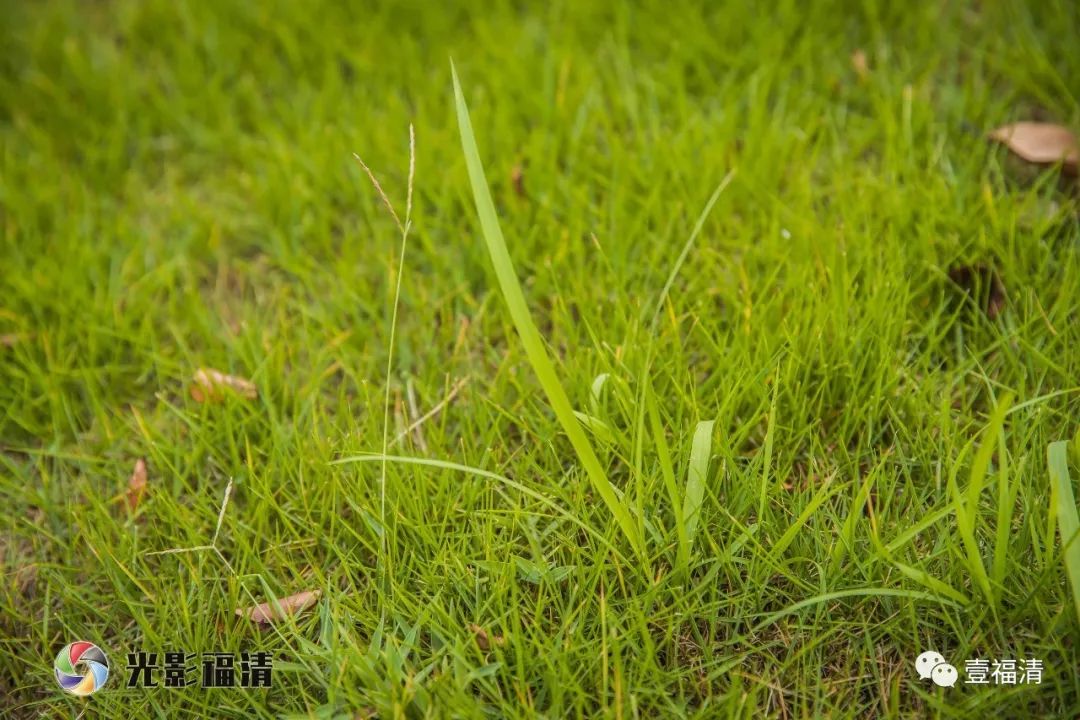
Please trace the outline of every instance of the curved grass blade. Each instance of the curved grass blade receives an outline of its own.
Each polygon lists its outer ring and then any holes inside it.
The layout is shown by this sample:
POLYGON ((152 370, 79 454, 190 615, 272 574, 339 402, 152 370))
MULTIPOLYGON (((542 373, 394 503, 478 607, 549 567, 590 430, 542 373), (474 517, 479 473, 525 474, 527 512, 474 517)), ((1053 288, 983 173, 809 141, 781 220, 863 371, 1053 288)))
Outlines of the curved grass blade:
POLYGON ((807 607, 851 597, 896 597, 914 600, 936 601, 941 604, 956 607, 957 603, 926 592, 920 591, 879 587, 868 587, 843 590, 827 593, 805 599, 769 615, 750 629, 752 633, 757 633, 784 617, 807 607))
POLYGON ((576 416, 526 304, 521 285, 513 266, 488 187, 466 104, 456 72, 451 64, 459 129, 474 199, 484 238, 503 297, 527 355, 554 412, 594 487, 641 558, 646 559, 643 541, 629 510, 619 499, 576 416))
POLYGON ((331 465, 371 462, 384 462, 427 467, 459 472, 493 480, 540 502, 557 514, 565 518, 591 536, 612 552, 613 556, 628 564, 627 559, 602 533, 591 527, 575 515, 544 495, 505 476, 476 467, 439 459, 405 456, 387 455, 375 453, 344 457, 330 462, 331 465))
POLYGON ((589 430, 596 439, 605 445, 611 446, 617 444, 617 439, 616 434, 612 427, 597 417, 580 411, 574 411, 575 416, 585 428, 589 430))
POLYGON ((736 171, 732 169, 725 175, 708 200, 702 211, 699 215, 691 232, 672 268, 666 281, 656 301, 654 312, 650 325, 653 330, 655 330, 658 320, 671 289, 694 244, 714 206, 734 177, 736 171))
POLYGON ((898 561, 886 547, 882 545, 875 532, 870 532, 870 538, 871 542, 881 557, 899 570, 905 576, 921 584, 937 593, 940 600, 942 595, 964 605, 970 604, 970 600, 967 595, 948 584, 934 577, 922 569, 913 567, 898 561))

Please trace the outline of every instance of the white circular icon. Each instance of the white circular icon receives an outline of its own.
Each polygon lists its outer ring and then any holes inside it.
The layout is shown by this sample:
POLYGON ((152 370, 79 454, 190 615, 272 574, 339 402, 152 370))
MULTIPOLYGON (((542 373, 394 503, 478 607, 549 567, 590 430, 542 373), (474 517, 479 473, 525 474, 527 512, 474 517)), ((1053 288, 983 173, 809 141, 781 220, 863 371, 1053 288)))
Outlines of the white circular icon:
POLYGON ((957 682, 958 672, 956 668, 950 664, 942 662, 934 666, 931 677, 934 683, 941 687, 952 687, 957 682))
POLYGON ((940 664, 945 664, 945 659, 941 654, 935 651, 926 651, 919 655, 915 662, 917 671, 921 679, 927 679, 931 678, 934 667, 940 664))

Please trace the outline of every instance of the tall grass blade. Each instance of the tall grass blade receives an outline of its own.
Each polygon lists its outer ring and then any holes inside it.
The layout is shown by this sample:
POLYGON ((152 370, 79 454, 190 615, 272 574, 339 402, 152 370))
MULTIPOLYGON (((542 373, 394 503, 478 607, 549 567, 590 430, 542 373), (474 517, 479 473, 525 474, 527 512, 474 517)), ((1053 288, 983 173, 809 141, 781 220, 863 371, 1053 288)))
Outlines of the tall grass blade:
POLYGON ((560 425, 570 441, 593 486, 641 558, 646 559, 644 543, 631 514, 619 499, 576 416, 526 304, 521 285, 513 266, 488 187, 466 104, 456 72, 451 65, 459 130, 474 199, 484 238, 503 297, 532 367, 538 378, 560 425))
POLYGON ((669 498, 674 516, 678 544, 677 553, 677 565, 684 572, 689 567, 689 544, 686 525, 680 511, 682 501, 678 491, 672 458, 660 417, 652 387, 646 382, 644 386, 644 399, 663 479, 669 498))
POLYGON ((1000 435, 1005 417, 1011 404, 1011 395, 1005 395, 995 408, 978 450, 973 460, 967 494, 966 503, 968 511, 968 518, 971 523, 969 529, 974 531, 974 523, 977 516, 977 509, 979 498, 985 486, 985 481, 989 471, 989 466, 1000 435))
POLYGON ((773 389, 773 393, 768 418, 768 423, 764 445, 762 477, 760 491, 757 519, 759 523, 763 521, 766 508, 769 491, 774 439, 776 430, 778 394, 780 381, 779 368, 778 363, 773 389))
POLYGON ((717 201, 732 180, 736 171, 732 169, 725 175, 708 200, 702 211, 699 215, 691 232, 672 268, 666 281, 656 301, 651 327, 655 330, 661 312, 672 287, 676 279, 707 219, 717 201))
POLYGON ((957 525, 965 551, 968 567, 989 603, 996 608, 994 592, 981 553, 976 534, 979 501, 989 470, 989 466, 1012 398, 1007 394, 996 407, 982 436, 980 445, 973 459, 966 495, 961 493, 955 479, 956 469, 959 465, 959 458, 948 479, 948 488, 956 509, 957 525))
POLYGON ((953 502, 953 506, 957 520, 957 526, 965 553, 966 565, 988 601, 993 602, 993 594, 988 575, 982 562, 979 546, 974 533, 975 519, 975 509, 967 505, 956 481, 955 470, 947 478, 947 487, 953 502))
POLYGON ((1004 591, 1006 576, 1009 545, 1013 530, 1013 512, 1020 489, 1024 479, 1023 468, 1026 456, 1021 458, 1019 466, 1015 468, 1011 465, 1005 441, 1004 429, 999 433, 999 456, 998 507, 995 531, 995 543, 992 576, 1000 605, 1004 591))
POLYGON ((1078 617, 1080 620, 1080 522, 1067 464, 1068 441, 1058 441, 1050 444, 1047 452, 1053 497, 1056 501, 1058 527, 1063 548, 1063 559, 1078 617))

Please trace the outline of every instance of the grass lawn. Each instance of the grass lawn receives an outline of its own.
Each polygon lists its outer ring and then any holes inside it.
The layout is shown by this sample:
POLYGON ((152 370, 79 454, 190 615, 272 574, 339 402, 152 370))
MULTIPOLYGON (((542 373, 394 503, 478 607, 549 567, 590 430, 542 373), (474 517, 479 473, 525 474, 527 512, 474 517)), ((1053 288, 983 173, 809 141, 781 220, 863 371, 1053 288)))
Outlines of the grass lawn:
POLYGON ((3 4, 0 27, 0 714, 13 717, 613 717, 1080 717, 1080 602, 1069 581, 1067 536, 1080 457, 1080 193, 1062 169, 1027 164, 984 136, 1009 121, 1039 119, 1080 129, 1080 7, 1070 0, 1000 3, 785 2, 771 12, 748 4, 548 2, 526 11, 507 3, 361 5, 70 1, 3 4), (273 652, 272 689, 128 688, 127 652, 190 653, 195 683, 204 652, 273 652), (111 662, 109 684, 88 699, 61 692, 51 662, 67 642, 96 642, 111 662), (1042 683, 970 685, 964 660, 1041 659, 1042 683), (309 590, 320 594, 310 606, 261 624, 234 611, 309 590), (251 379, 258 392, 190 393, 200 367, 251 379), (936 650, 961 673, 954 688, 919 679, 914 658, 936 650), (127 489, 137 459, 145 458, 147 486, 138 500, 127 489), (370 167, 395 211, 391 215, 353 152, 370 167))

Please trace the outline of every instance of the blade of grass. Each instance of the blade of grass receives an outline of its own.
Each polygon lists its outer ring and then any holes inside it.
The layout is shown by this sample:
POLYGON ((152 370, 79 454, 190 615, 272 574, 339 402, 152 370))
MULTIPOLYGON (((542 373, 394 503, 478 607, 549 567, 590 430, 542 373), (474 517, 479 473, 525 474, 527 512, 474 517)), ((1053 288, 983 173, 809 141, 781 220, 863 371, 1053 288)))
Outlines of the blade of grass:
POLYGON ((932 590, 939 595, 943 595, 963 604, 967 605, 970 601, 967 595, 941 580, 934 577, 924 570, 910 566, 897 560, 881 542, 875 533, 871 532, 870 537, 872 543, 880 556, 899 570, 902 574, 932 590))
MULTIPOLYGON (((662 471, 672 505, 678 536, 679 567, 684 570, 688 569, 691 541, 686 533, 685 515, 680 513, 680 501, 669 449, 656 410, 650 378, 658 321, 672 287, 693 246, 713 208, 734 177, 735 170, 731 169, 724 177, 711 195, 700 213, 655 302, 653 314, 650 324, 650 332, 641 373, 641 388, 636 417, 636 426, 634 454, 634 467, 639 470, 637 477, 641 478, 641 455, 645 433, 646 412, 652 413, 649 418, 651 430, 656 439, 658 451, 662 453, 661 462, 662 471)), ((594 382, 594 396, 598 392, 594 382)))
POLYGON ((985 481, 989 470, 989 466, 1000 435, 1005 417, 1011 404, 1011 395, 1006 394, 995 408, 988 425, 983 434, 983 438, 979 448, 973 460, 967 492, 966 504, 968 509, 968 518, 972 524, 968 528, 974 531, 974 524, 977 517, 977 509, 979 498, 985 486, 985 481))
POLYGON ((859 490, 846 518, 839 537, 833 548, 830 563, 830 572, 834 574, 839 571, 846 552, 853 546, 855 528, 864 508, 875 479, 875 471, 871 469, 859 490))
POLYGON ((703 502, 705 486, 712 449, 712 438, 715 421, 698 422, 693 436, 686 484, 683 497, 682 522, 686 528, 687 544, 687 554, 692 547, 698 527, 701 507, 703 502))
POLYGON ((957 520, 957 528, 960 534, 968 568, 985 596, 992 602, 993 595, 989 579, 979 553, 979 549, 973 528, 975 523, 973 509, 968 507, 956 482, 954 469, 947 479, 947 487, 953 502, 953 507, 957 520))
POLYGON ((527 306, 521 285, 513 266, 488 187, 466 104, 455 69, 451 63, 456 109, 463 151, 466 161, 474 199, 484 238, 504 300, 529 359, 560 425, 570 441, 593 486, 618 523, 637 553, 647 562, 643 540, 630 512, 619 499, 576 416, 527 306))
POLYGON ((820 506, 824 502, 848 485, 845 483, 831 488, 832 476, 830 476, 812 498, 802 512, 770 549, 770 555, 774 560, 778 558, 794 540, 803 526, 820 506))
POLYGON ((777 418, 776 416, 780 378, 779 374, 780 368, 778 363, 774 383, 772 398, 768 418, 768 423, 764 445, 762 474, 757 521, 763 522, 768 498, 774 441, 777 418))
POLYGON ((1018 466, 1013 470, 1005 444, 1004 429, 999 434, 1000 466, 998 488, 999 500, 996 529, 993 572, 992 576, 1000 603, 1005 588, 1009 542, 1012 535, 1013 514, 1016 501, 1024 479, 1024 467, 1026 456, 1021 458, 1018 466))
POLYGON ((909 566, 894 559, 890 561, 902 574, 932 590, 939 595, 943 595, 966 605, 970 602, 969 598, 962 592, 954 588, 950 585, 932 576, 926 571, 909 566))
POLYGON ((575 416, 585 428, 589 430, 597 440, 606 445, 615 445, 617 441, 615 431, 607 423, 592 415, 579 411, 574 411, 575 416))
POLYGON ((601 543, 622 561, 627 560, 618 549, 600 532, 588 525, 581 519, 544 495, 505 476, 476 467, 439 459, 378 454, 365 454, 340 458, 330 462, 329 465, 337 465, 372 462, 384 462, 427 467, 459 472, 493 480, 532 498, 543 504, 559 515, 565 518, 601 543))
POLYGON ((957 524, 964 548, 968 567, 991 606, 996 609, 994 592, 985 566, 983 562, 975 532, 978 515, 978 504, 989 469, 990 462, 1002 429, 1003 423, 1011 401, 1011 396, 1006 395, 996 407, 982 436, 980 446, 973 458, 966 498, 959 490, 955 478, 958 461, 948 479, 948 489, 953 499, 957 517, 957 524))
POLYGON ((1048 463, 1051 479, 1052 495, 1056 501, 1058 528, 1063 549, 1063 559, 1078 617, 1080 619, 1080 538, 1080 522, 1067 464, 1068 448, 1068 441, 1057 441, 1050 444, 1047 451, 1048 463))
POLYGON ((656 301, 650 327, 655 331, 661 311, 673 285, 694 244, 715 204, 734 177, 736 171, 732 169, 725 175, 708 200, 702 211, 699 215, 691 232, 672 268, 666 281, 656 301))
POLYGON ((757 633, 785 616, 799 611, 804 608, 819 604, 832 602, 849 597, 896 597, 917 600, 937 601, 947 605, 956 605, 956 603, 944 600, 937 596, 922 591, 877 587, 868 587, 843 590, 827 593, 804 599, 785 608, 769 615, 751 628, 751 633, 757 633))
POLYGON ((944 519, 954 512, 954 507, 951 505, 947 505, 925 516, 925 518, 900 534, 885 546, 886 550, 890 553, 896 553, 903 547, 912 541, 914 538, 925 530, 944 519))
POLYGON ((607 373, 601 373, 595 377, 591 387, 591 394, 590 401, 592 414, 599 417, 601 413, 601 407, 603 395, 603 389, 611 376, 607 373))
POLYGON ((645 404, 664 483, 669 496, 674 517, 678 545, 677 556, 680 570, 685 571, 689 564, 689 545, 686 526, 683 516, 679 512, 681 501, 678 491, 671 454, 659 415, 654 392, 649 384, 645 382, 645 404))

